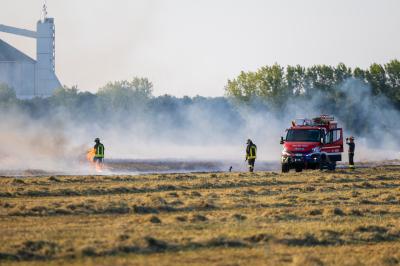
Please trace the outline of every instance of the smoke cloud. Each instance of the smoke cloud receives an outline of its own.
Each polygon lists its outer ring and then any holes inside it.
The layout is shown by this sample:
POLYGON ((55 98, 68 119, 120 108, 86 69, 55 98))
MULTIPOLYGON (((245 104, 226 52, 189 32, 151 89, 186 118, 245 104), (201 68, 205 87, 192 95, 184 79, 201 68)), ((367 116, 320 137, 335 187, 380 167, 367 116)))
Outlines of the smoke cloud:
MULTIPOLYGON (((88 171, 88 166, 84 159, 86 151, 92 147, 94 138, 100 137, 106 148, 106 159, 165 159, 218 161, 225 162, 227 166, 235 164, 239 170, 245 167, 244 158, 245 142, 249 137, 258 145, 258 161, 279 162, 281 149, 279 142, 280 136, 285 136, 285 130, 294 118, 311 117, 321 114, 330 114, 336 117, 340 125, 348 125, 350 116, 357 116, 356 125, 352 125, 353 130, 349 130, 344 126, 345 136, 355 135, 356 139, 356 159, 366 161, 398 158, 398 139, 400 135, 399 112, 383 97, 372 96, 370 88, 362 82, 348 78, 337 90, 344 95, 341 108, 334 114, 326 103, 326 95, 319 93, 303 99, 289 100, 283 108, 277 109, 255 99, 251 104, 239 104, 228 98, 205 98, 201 97, 189 98, 176 98, 169 96, 162 96, 150 99, 146 104, 140 105, 136 109, 128 111, 115 107, 95 113, 88 106, 93 105, 93 96, 81 97, 81 108, 78 115, 64 106, 48 105, 52 108, 45 113, 31 114, 17 104, 2 109, 2 121, 0 125, 0 171, 13 170, 38 169, 57 172, 72 173, 88 171)), ((35 99, 23 103, 34 104, 35 99)))

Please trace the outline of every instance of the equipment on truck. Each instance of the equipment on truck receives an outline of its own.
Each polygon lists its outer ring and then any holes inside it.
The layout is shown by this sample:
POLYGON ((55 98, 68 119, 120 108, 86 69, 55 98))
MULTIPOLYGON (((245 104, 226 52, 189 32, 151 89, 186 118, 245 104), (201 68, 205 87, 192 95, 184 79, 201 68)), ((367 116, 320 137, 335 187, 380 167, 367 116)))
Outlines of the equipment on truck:
POLYGON ((300 172, 304 169, 327 169, 334 170, 337 162, 342 160, 343 144, 343 129, 338 127, 338 125, 333 116, 326 115, 322 115, 311 119, 297 119, 292 122, 292 126, 286 130, 286 138, 282 137, 280 142, 283 146, 283 149, 281 157, 282 172, 289 172, 291 168, 296 170, 296 172, 300 172))

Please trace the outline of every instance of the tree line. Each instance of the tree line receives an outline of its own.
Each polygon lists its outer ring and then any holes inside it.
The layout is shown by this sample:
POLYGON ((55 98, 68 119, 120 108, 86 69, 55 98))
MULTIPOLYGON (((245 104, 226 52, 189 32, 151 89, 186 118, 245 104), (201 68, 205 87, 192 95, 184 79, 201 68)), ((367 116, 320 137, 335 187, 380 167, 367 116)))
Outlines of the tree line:
POLYGON ((344 92, 339 89, 343 82, 351 78, 355 79, 366 85, 370 86, 372 95, 377 96, 383 95, 387 97, 400 109, 400 62, 397 60, 393 60, 388 63, 383 65, 374 63, 367 69, 362 69, 358 67, 353 69, 340 62, 337 66, 321 65, 317 65, 309 67, 304 67, 299 65, 283 67, 277 64, 262 67, 256 71, 242 72, 234 79, 229 80, 225 88, 227 96, 231 97, 243 103, 250 102, 256 98, 260 99, 272 105, 281 106, 293 98, 310 98, 317 93, 321 93, 328 97, 334 101, 345 96, 344 92))
POLYGON ((353 69, 341 63, 336 66, 320 65, 305 67, 299 65, 283 67, 277 64, 262 67, 256 71, 242 72, 235 78, 227 81, 224 97, 176 97, 169 95, 153 96, 153 83, 146 78, 134 78, 128 81, 109 82, 95 93, 79 91, 77 87, 65 87, 57 89, 51 97, 26 100, 17 99, 14 89, 0 83, 0 111, 18 110, 34 119, 59 116, 78 122, 89 122, 101 125, 110 123, 123 125, 139 123, 152 123, 156 130, 170 127, 174 129, 187 126, 200 127, 195 120, 199 119, 218 132, 233 131, 248 122, 241 112, 246 109, 246 114, 253 113, 261 117, 265 111, 281 119, 284 113, 286 119, 293 119, 296 114, 310 114, 317 115, 322 113, 335 115, 343 124, 346 129, 359 135, 373 135, 377 137, 376 129, 383 129, 388 132, 400 132, 400 128, 392 121, 400 118, 400 62, 395 59, 384 65, 372 64, 367 70, 357 67, 353 69))
POLYGON ((400 119, 400 62, 395 59, 383 65, 375 63, 364 69, 357 67, 353 69, 340 62, 337 66, 319 65, 304 67, 300 65, 283 67, 277 64, 262 67, 256 71, 242 72, 235 78, 228 81, 225 88, 226 96, 241 105, 255 106, 261 104, 277 114, 290 113, 296 110, 300 113, 306 114, 311 112, 316 115, 320 114, 332 114, 342 123, 346 130, 359 136, 366 136, 373 137, 378 141, 383 136, 382 132, 386 132, 390 138, 397 140, 400 136, 400 127, 394 121, 400 119))
POLYGON ((147 123, 146 128, 150 127, 157 131, 179 130, 181 128, 200 127, 199 119, 208 123, 218 132, 232 129, 242 121, 237 109, 227 97, 204 97, 200 96, 192 97, 185 96, 180 98, 170 95, 153 96, 153 84, 146 78, 136 77, 129 81, 125 80, 108 83, 99 89, 96 93, 79 91, 77 86, 58 88, 51 97, 25 100, 18 99, 13 89, 4 84, 0 84, 0 113, 4 114, 11 111, 15 111, 27 115, 33 119, 46 119, 59 118, 78 123, 90 123, 100 127, 117 126, 121 127, 142 126, 147 123))

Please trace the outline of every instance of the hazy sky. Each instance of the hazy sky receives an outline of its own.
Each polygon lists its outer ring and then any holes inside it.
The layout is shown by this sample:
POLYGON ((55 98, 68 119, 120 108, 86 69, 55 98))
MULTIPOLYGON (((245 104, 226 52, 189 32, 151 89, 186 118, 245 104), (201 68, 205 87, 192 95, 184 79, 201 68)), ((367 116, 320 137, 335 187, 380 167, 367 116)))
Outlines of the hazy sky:
MULTIPOLYGON (((148 77, 154 84, 154 94, 193 95, 215 96, 223 95, 227 79, 233 78, 242 70, 248 71, 277 62, 282 65, 293 64, 309 65, 318 64, 335 64, 343 62, 351 66, 367 67, 372 62, 384 63, 395 58, 400 58, 400 0, 113 0, 48 0, 49 16, 54 17, 56 24, 56 71, 62 83, 70 86, 76 84, 82 90, 95 91, 107 82, 139 76, 148 77)), ((42 0, 0 0, 0 24, 33 29, 41 13, 42 0)), ((14 45, 35 58, 35 40, 0 33, 0 38, 14 45)))

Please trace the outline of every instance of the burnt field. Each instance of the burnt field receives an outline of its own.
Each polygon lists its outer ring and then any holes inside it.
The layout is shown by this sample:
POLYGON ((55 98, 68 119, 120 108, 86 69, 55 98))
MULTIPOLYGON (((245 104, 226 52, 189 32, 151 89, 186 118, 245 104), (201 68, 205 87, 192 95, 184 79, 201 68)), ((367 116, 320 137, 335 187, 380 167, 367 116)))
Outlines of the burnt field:
MULTIPOLYGON (((21 176, 43 176, 56 175, 54 176, 66 175, 70 176, 77 175, 88 175, 92 174, 101 175, 135 175, 157 173, 165 174, 165 173, 218 172, 227 172, 231 166, 233 171, 247 171, 247 164, 243 161, 224 161, 188 160, 162 159, 133 160, 131 159, 106 159, 102 172, 96 172, 93 165, 89 165, 86 160, 74 163, 72 167, 63 170, 27 169, 18 169, 10 170, 0 169, 0 176, 12 176, 16 177, 21 176)), ((257 161, 257 169, 260 171, 270 171, 280 169, 280 164, 278 161, 274 162, 266 161, 257 161)))
POLYGON ((257 172, 253 174, 234 172, 130 175, 82 176, 43 175, 39 177, 0 177, 0 265, 206 265, 398 265, 400 261, 400 165, 375 165, 353 171, 342 169, 332 172, 308 171, 301 173, 257 172))

